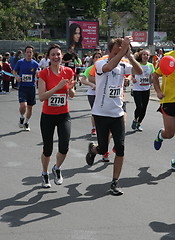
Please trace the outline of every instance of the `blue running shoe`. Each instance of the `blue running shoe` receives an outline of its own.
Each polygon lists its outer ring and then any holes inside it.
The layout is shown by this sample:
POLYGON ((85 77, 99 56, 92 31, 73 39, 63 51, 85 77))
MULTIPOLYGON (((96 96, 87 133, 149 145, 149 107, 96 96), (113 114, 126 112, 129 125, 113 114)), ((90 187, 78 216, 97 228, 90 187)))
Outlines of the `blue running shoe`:
POLYGON ((171 168, 174 172, 175 170, 175 159, 172 159, 171 162, 171 168))
POLYGON ((161 131, 162 133, 162 129, 160 129, 158 133, 157 137, 154 142, 154 146, 155 150, 159 150, 161 147, 163 140, 159 138, 159 135, 161 131))

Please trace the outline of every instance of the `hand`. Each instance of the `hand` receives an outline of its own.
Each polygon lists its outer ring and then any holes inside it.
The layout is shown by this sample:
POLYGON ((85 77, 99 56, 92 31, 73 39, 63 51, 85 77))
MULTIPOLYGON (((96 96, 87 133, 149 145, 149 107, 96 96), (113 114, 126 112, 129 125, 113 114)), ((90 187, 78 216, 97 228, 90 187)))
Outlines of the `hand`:
POLYGON ((22 78, 17 76, 16 78, 17 82, 21 82, 22 78))
POLYGON ((76 82, 77 81, 72 80, 74 79, 69 79, 71 80, 68 80, 68 87, 69 89, 73 88, 76 82))
POLYGON ((57 85, 58 90, 63 88, 68 82, 69 80, 68 79, 64 79, 62 78, 61 80, 57 85))
POLYGON ((125 52, 126 56, 130 56, 131 50, 130 44, 132 40, 133 42, 133 38, 130 36, 125 36, 123 40, 122 39, 122 43, 121 50, 122 50, 126 52, 126 54, 125 52))
POLYGON ((164 98, 165 96, 162 91, 158 91, 160 92, 157 92, 157 97, 160 99, 164 98))

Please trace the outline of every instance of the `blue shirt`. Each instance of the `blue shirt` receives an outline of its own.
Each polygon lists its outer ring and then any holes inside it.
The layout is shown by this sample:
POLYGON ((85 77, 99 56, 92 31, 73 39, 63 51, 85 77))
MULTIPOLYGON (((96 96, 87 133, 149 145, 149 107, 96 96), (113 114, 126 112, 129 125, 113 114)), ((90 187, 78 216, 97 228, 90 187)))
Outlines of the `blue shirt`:
POLYGON ((14 72, 15 70, 21 78, 21 82, 19 82, 19 86, 25 86, 29 87, 31 86, 35 86, 35 78, 36 70, 39 70, 39 66, 37 62, 36 61, 32 59, 31 61, 27 61, 26 59, 19 59, 14 68, 14 72))

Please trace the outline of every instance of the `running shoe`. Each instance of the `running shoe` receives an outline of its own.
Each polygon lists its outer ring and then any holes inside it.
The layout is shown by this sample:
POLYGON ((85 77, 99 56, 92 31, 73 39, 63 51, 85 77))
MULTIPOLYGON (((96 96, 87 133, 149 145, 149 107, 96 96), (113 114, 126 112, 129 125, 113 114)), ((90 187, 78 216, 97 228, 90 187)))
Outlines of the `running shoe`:
POLYGON ((28 123, 26 123, 22 126, 24 126, 24 130, 26 131, 30 131, 30 128, 28 123))
POLYGON ((86 156, 86 161, 89 166, 92 166, 93 165, 96 154, 97 153, 92 152, 92 149, 95 144, 92 142, 90 142, 88 148, 88 152, 86 156))
POLYGON ((96 129, 93 128, 91 131, 91 135, 94 136, 96 135, 96 129))
POLYGON ((116 181, 112 181, 110 191, 113 195, 118 196, 122 195, 124 193, 121 189, 120 187, 119 189, 118 182, 116 181))
POLYGON ((141 132, 142 130, 143 132, 143 128, 141 128, 140 124, 137 124, 137 130, 141 132))
POLYGON ((49 175, 48 174, 44 175, 42 173, 42 187, 45 188, 50 188, 51 186, 49 179, 49 175))
POLYGON ((162 133, 162 129, 160 129, 158 133, 157 137, 154 142, 154 146, 155 150, 159 150, 161 147, 163 140, 159 138, 159 135, 161 131, 162 133))
POLYGON ((24 118, 20 118, 19 125, 20 128, 23 128, 24 126, 24 118))
POLYGON ((52 173, 53 173, 55 177, 54 182, 56 185, 61 185, 63 182, 63 178, 61 172, 61 170, 59 169, 55 169, 55 165, 56 166, 55 164, 52 169, 52 173))
POLYGON ((134 120, 133 121, 131 126, 133 130, 136 130, 137 128, 138 122, 134 120))
POLYGON ((175 159, 172 159, 171 162, 171 169, 175 171, 175 159))
POLYGON ((102 162, 109 162, 109 158, 110 152, 107 152, 103 155, 102 162))

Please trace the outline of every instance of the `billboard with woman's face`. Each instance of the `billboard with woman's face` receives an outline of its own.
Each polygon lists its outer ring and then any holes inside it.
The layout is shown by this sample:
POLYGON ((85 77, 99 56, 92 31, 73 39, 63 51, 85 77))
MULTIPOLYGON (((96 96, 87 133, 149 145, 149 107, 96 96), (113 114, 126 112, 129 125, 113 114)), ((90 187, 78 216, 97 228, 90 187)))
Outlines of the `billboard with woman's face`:
POLYGON ((98 21, 90 21, 74 20, 68 19, 67 22, 66 34, 67 36, 67 46, 73 46, 74 48, 81 49, 93 49, 98 45, 99 37, 99 26, 98 21))

